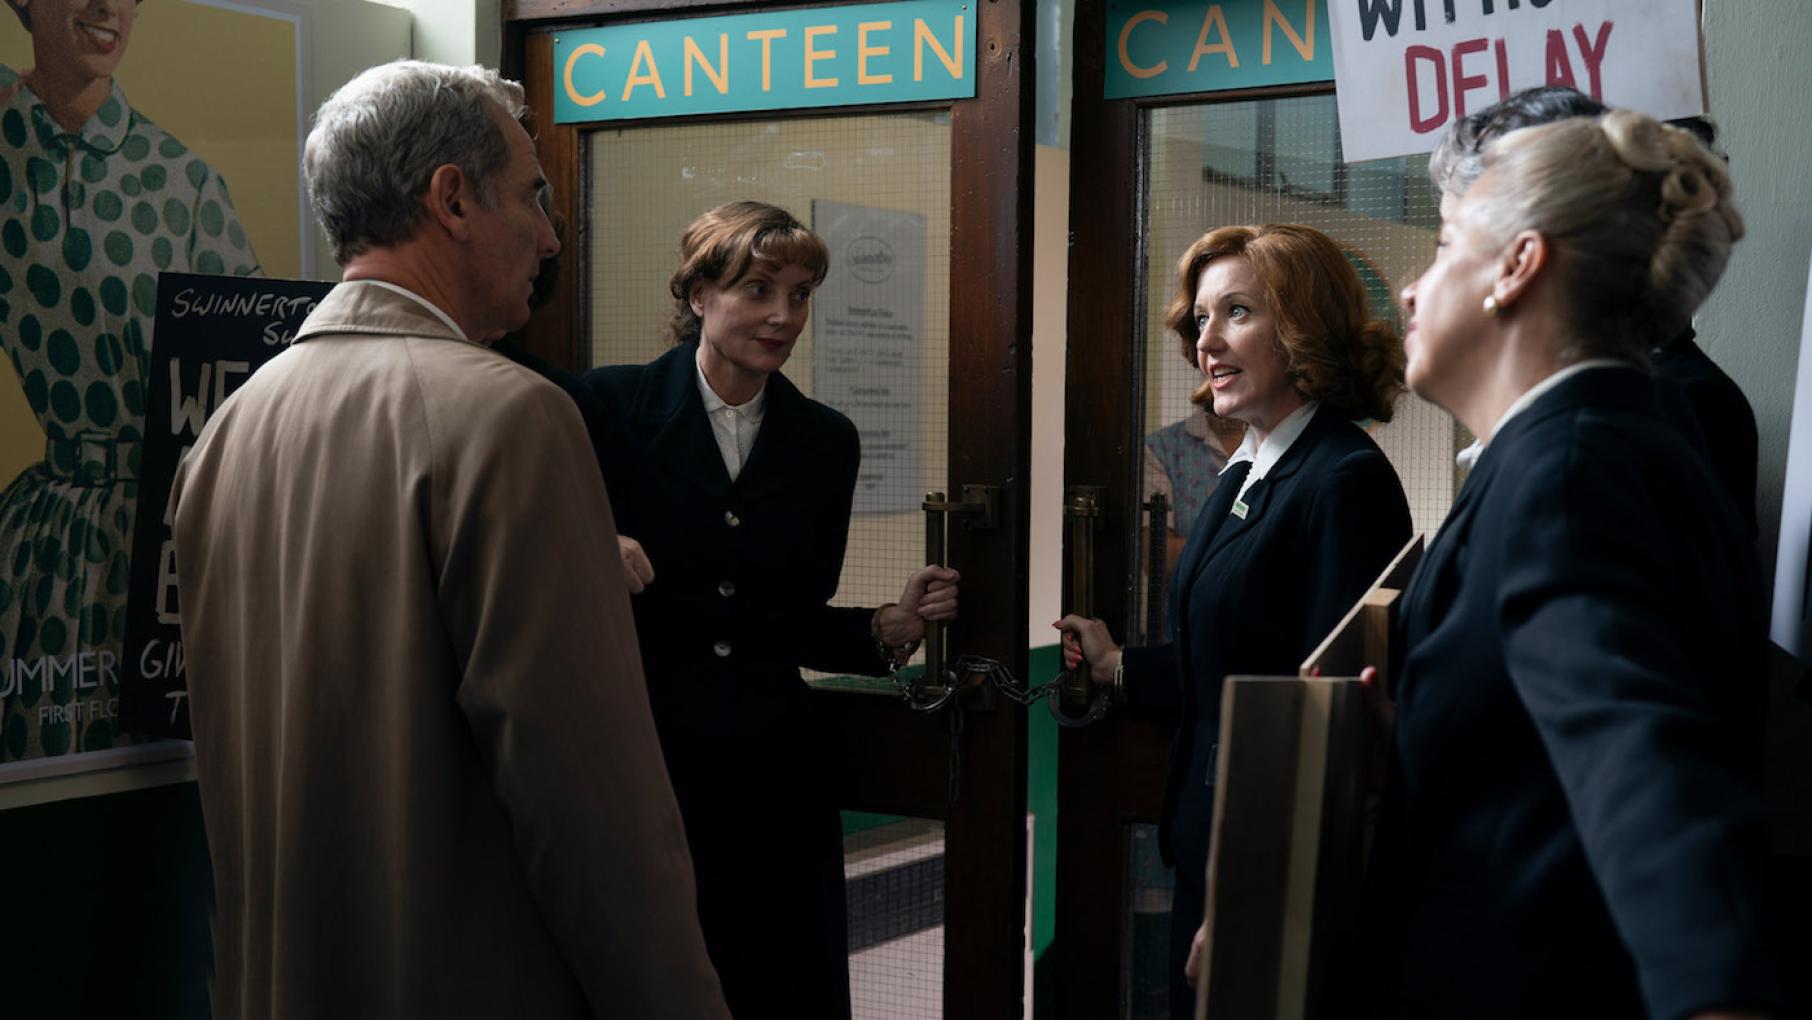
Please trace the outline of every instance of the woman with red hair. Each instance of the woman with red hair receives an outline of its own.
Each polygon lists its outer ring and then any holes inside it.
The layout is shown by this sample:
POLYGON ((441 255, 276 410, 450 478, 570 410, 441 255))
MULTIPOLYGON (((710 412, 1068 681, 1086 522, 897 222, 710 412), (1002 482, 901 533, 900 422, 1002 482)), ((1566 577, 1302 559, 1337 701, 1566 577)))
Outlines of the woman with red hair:
POLYGON ((1340 247, 1321 232, 1299 224, 1217 228, 1196 241, 1183 255, 1167 320, 1204 379, 1193 400, 1218 416, 1245 422, 1246 434, 1197 518, 1170 585, 1172 641, 1146 648, 1119 648, 1102 621, 1069 615, 1060 621, 1068 667, 1085 662, 1095 682, 1119 686, 1132 703, 1181 709, 1164 797, 1159 847, 1177 872, 1171 929, 1171 1016, 1193 1016, 1191 949, 1203 918, 1222 681, 1229 674, 1292 674, 1411 536, 1410 516, 1401 483, 1387 459, 1355 420, 1388 421, 1402 385, 1403 349, 1393 327, 1369 314, 1363 285, 1340 247))

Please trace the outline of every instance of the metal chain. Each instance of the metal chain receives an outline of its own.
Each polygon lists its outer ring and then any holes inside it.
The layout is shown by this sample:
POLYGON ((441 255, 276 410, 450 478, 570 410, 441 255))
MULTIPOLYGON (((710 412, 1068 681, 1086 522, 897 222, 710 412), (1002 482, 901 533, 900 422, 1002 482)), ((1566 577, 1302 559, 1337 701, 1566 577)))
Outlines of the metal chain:
POLYGON ((928 697, 925 692, 926 684, 924 674, 909 680, 903 677, 903 666, 896 661, 888 676, 889 681, 911 711, 925 713, 931 713, 942 709, 953 700, 956 688, 951 676, 946 676, 943 693, 935 697, 928 697))
MULTIPOLYGON (((964 676, 971 672, 982 674, 984 682, 992 686, 1005 698, 1028 708, 1044 699, 1054 719, 1061 725, 1068 727, 1081 727, 1097 722, 1106 717, 1113 701, 1111 692, 1104 688, 1097 690, 1091 698, 1088 709, 1081 716, 1071 716, 1063 712, 1060 706, 1061 676, 1029 688, 1017 679, 1005 665, 997 660, 980 656, 961 656, 954 662, 954 676, 964 676)), ((908 704, 918 709, 909 697, 908 704)))
POLYGON ((1028 689, 1014 677, 1009 669, 1000 661, 981 656, 961 656, 955 660, 953 672, 959 677, 971 672, 983 674, 983 682, 992 686, 1009 700, 1028 707, 1040 700, 1055 693, 1055 681, 1028 689))
POLYGON ((1088 708, 1081 716, 1069 716, 1060 709, 1060 699, 1053 697, 1046 703, 1050 713, 1060 726, 1069 727, 1083 727, 1100 721, 1107 716, 1112 700, 1111 692, 1105 688, 1100 688, 1092 695, 1088 708))
POLYGON ((1044 700, 1052 716, 1063 727, 1078 727, 1090 725, 1106 717, 1112 705, 1112 692, 1104 687, 1095 691, 1085 712, 1074 717, 1060 708, 1061 675, 1047 682, 1029 687, 1019 681, 1002 662, 984 656, 963 656, 956 659, 951 670, 947 671, 942 693, 935 696, 928 695, 924 674, 908 680, 898 664, 888 675, 889 681, 911 711, 932 714, 953 704, 958 687, 957 678, 973 673, 981 674, 982 682, 994 687, 1004 698, 1029 708, 1044 700))

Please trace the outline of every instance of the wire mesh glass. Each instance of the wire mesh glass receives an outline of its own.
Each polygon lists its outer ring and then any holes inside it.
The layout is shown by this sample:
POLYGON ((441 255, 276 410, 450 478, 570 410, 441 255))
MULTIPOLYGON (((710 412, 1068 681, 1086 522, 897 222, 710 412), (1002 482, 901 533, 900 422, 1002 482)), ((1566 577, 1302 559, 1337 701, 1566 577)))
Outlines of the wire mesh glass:
MULTIPOLYGON (((1142 331, 1132 355, 1143 362, 1137 411, 1145 441, 1137 488, 1144 503, 1161 491, 1170 505, 1167 549, 1152 542, 1148 529, 1139 530, 1132 637, 1135 642, 1168 640, 1161 590, 1194 516, 1237 438, 1220 435, 1190 399, 1202 376, 1162 320, 1175 290, 1177 260, 1196 238, 1218 226, 1286 222, 1311 225, 1344 244, 1368 292, 1373 315, 1397 320, 1395 293, 1430 262, 1439 225, 1438 197, 1426 176, 1426 156, 1344 164, 1335 101, 1331 94, 1155 108, 1144 112, 1144 252, 1139 266, 1142 331)), ((1163 981, 1172 880, 1157 861, 1155 833, 1145 826, 1129 829, 1122 966, 1125 1017, 1154 1020, 1168 1015, 1163 981)), ((1402 478, 1416 531, 1432 536, 1449 509, 1459 481, 1453 455, 1469 440, 1440 409, 1405 393, 1389 423, 1373 423, 1368 429, 1402 478)))
POLYGON ((1174 871, 1161 862, 1157 825, 1135 823, 1125 827, 1127 873, 1123 877, 1124 901, 1129 906, 1122 918, 1121 966, 1126 982, 1123 1016, 1128 1020, 1164 1020, 1169 1014, 1169 991, 1168 958, 1170 913, 1175 893, 1174 871))
MULTIPOLYGON (((947 111, 798 118, 761 121, 721 121, 605 129, 586 135, 589 194, 583 244, 588 257, 588 314, 593 365, 647 363, 670 348, 665 329, 675 303, 668 290, 682 230, 699 214, 725 202, 752 199, 780 205, 824 236, 831 247, 830 275, 815 297, 812 315, 783 372, 802 392, 849 414, 862 437, 863 463, 836 605, 872 606, 897 599, 908 577, 924 563, 923 494, 946 488, 950 224, 950 131, 947 111)), ((844 814, 852 1002, 857 1020, 927 1020, 941 1016, 943 996, 943 825, 928 820, 844 814)), ((819 681, 870 690, 889 689, 881 682, 807 675, 819 681)))
MULTIPOLYGON (((923 494, 947 488, 950 210, 950 132, 948 111, 925 112, 713 122, 600 130, 587 135, 589 178, 598 193, 589 199, 589 312, 593 365, 648 362, 668 349, 666 325, 675 305, 667 284, 676 265, 680 233, 699 214, 722 203, 750 198, 779 205, 826 237, 832 249, 830 271, 783 373, 802 391, 851 416, 861 435, 864 459, 836 605, 873 606, 897 600, 908 577, 924 564, 923 494)), ((842 685, 875 686, 845 678, 842 685)))
MULTIPOLYGON (((1166 640, 1160 600, 1151 598, 1151 581, 1166 579, 1191 522, 1237 438, 1218 435, 1190 398, 1202 377, 1164 321, 1165 309, 1176 290, 1176 262, 1195 238, 1224 225, 1288 222, 1311 225, 1344 244, 1367 289, 1373 315, 1397 320, 1395 293, 1430 261, 1439 224, 1438 197, 1426 177, 1426 156, 1343 164, 1333 94, 1154 108, 1145 113, 1145 249, 1141 266, 1142 336, 1134 356, 1144 360, 1141 433, 1146 437, 1137 487, 1143 502, 1163 491, 1169 504, 1169 554, 1159 559, 1142 530, 1137 587, 1143 618, 1131 629, 1136 639, 1166 640)), ((1405 487, 1415 529, 1431 536, 1456 493, 1456 428, 1445 412, 1407 393, 1399 401, 1392 422, 1371 424, 1368 431, 1393 463, 1405 487)))
POLYGON ((934 820, 867 815, 846 811, 844 817, 852 1008, 854 1020, 936 1020, 942 1016, 944 941, 944 825, 934 820))

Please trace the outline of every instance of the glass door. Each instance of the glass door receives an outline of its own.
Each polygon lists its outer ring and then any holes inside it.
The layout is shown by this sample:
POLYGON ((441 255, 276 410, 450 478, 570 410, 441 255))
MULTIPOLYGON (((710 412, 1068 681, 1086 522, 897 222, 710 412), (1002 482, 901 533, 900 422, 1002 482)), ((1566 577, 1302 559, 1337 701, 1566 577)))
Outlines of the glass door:
MULTIPOLYGON (((946 562, 962 571, 962 616, 946 635, 947 663, 987 658, 1021 678, 1026 672, 1026 502, 1030 393, 1030 222, 1030 76, 1013 55, 1030 49, 1029 5, 1008 1, 965 6, 975 51, 975 99, 876 107, 788 110, 574 126, 553 123, 554 39, 560 29, 675 17, 666 3, 599 3, 589 21, 570 3, 518 3, 509 41, 540 123, 537 146, 569 229, 561 287, 531 325, 528 346, 543 358, 576 371, 598 365, 648 362, 667 350, 668 286, 681 230, 699 213, 724 202, 753 198, 785 207, 831 244, 831 271, 784 372, 802 392, 845 413, 861 432, 863 456, 837 605, 871 606, 890 601, 927 556, 927 494, 992 491, 994 514, 949 516, 946 562)), ((835 783, 843 816, 852 1000, 857 1018, 1001 1017, 1021 1015, 1025 980, 1025 713, 1010 701, 972 692, 933 712, 911 711, 890 680, 810 675, 816 710, 835 750, 821 766, 835 783)), ((924 673, 924 649, 902 675, 924 673)), ((755 11, 713 6, 712 16, 755 11)))
MULTIPOLYGON (((1123 643, 1139 645, 1170 640, 1171 622, 1164 619, 1168 577, 1211 482, 1240 438, 1221 429, 1189 401, 1201 379, 1192 354, 1162 322, 1175 289, 1177 260, 1193 240, 1216 226, 1292 222, 1315 226, 1343 244, 1368 291, 1374 314, 1395 315, 1395 292, 1428 262, 1438 227, 1438 199, 1426 177, 1426 157, 1346 164, 1341 155, 1332 83, 1153 99, 1103 100, 1104 13, 1084 8, 1077 15, 1065 461, 1065 485, 1101 487, 1090 579, 1095 611, 1123 643)), ((1158 859, 1157 825, 1175 717, 1118 710, 1099 724, 1064 730, 1060 743, 1055 964, 1058 986, 1053 1017, 1153 1019, 1168 1016, 1165 965, 1173 876, 1158 859)), ((1416 529, 1431 534, 1444 516, 1460 481, 1453 454, 1466 442, 1443 413, 1412 396, 1404 396, 1391 423, 1367 425, 1405 484, 1416 529)))

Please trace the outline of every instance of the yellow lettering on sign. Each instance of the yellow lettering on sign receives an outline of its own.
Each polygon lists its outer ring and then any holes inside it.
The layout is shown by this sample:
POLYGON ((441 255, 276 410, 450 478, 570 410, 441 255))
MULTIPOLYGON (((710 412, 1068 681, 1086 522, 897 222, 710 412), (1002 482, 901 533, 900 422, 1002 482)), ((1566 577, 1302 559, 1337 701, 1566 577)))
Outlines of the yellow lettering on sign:
POLYGON ((924 46, 928 44, 954 80, 962 80, 963 15, 959 14, 954 17, 954 41, 950 50, 946 51, 923 19, 915 19, 914 60, 914 82, 923 81, 923 58, 924 46))
POLYGON ((719 33, 719 61, 717 67, 713 68, 693 38, 689 35, 684 38, 684 94, 689 97, 693 95, 693 68, 695 62, 701 68, 720 94, 728 94, 727 70, 728 56, 728 44, 727 33, 719 33))
POLYGON ((822 78, 817 77, 814 72, 814 64, 821 60, 836 58, 836 50, 817 50, 814 45, 817 37, 825 35, 835 35, 838 29, 836 25, 820 25, 805 28, 804 88, 833 88, 839 86, 839 79, 834 77, 822 78))
POLYGON ((1137 79, 1148 79, 1164 72, 1168 66, 1167 61, 1162 60, 1150 67, 1145 67, 1134 64, 1129 53, 1129 41, 1132 30, 1139 24, 1145 21, 1155 21, 1161 24, 1167 23, 1168 17, 1167 13, 1157 10, 1145 10, 1134 14, 1123 27, 1118 40, 1118 57, 1126 73, 1137 79))
POLYGON ((645 40, 639 40, 623 90, 622 101, 629 101, 634 87, 640 85, 652 85, 659 99, 665 99, 665 93, 649 43, 645 40), (638 73, 638 69, 645 65, 648 70, 644 73, 638 73))
POLYGON ((871 75, 867 69, 867 59, 872 56, 887 56, 890 52, 889 46, 871 47, 868 43, 868 32, 873 31, 891 31, 892 21, 862 22, 858 26, 858 85, 879 84, 890 84, 893 80, 891 73, 871 75))
POLYGON ((1262 64, 1269 65, 1272 59, 1272 31, 1274 22, 1281 27, 1286 36, 1304 60, 1310 61, 1314 60, 1315 17, 1315 0, 1306 0, 1305 11, 1306 37, 1299 35, 1275 4, 1274 0, 1265 0, 1263 18, 1262 64))
POLYGON ((785 37, 787 33, 786 28, 776 29, 752 30, 747 33, 747 38, 752 41, 760 40, 762 47, 761 91, 766 92, 771 90, 771 44, 773 40, 785 37))
POLYGON ((568 98, 575 104, 583 107, 595 105, 605 99, 605 92, 601 90, 589 96, 579 95, 573 80, 573 69, 579 57, 590 54, 603 58, 606 53, 604 46, 588 43, 577 47, 570 53, 564 66, 563 83, 568 98))
POLYGON ((1205 18, 1188 66, 1188 72, 1194 73, 1202 56, 1212 53, 1221 53, 1225 55, 1230 69, 1238 69, 1239 62, 1222 9, 1219 4, 1212 4, 1209 9, 1205 18), (1210 45, 1207 42, 1211 29, 1218 26, 1221 42, 1210 45))

